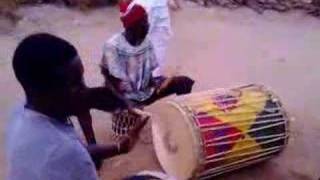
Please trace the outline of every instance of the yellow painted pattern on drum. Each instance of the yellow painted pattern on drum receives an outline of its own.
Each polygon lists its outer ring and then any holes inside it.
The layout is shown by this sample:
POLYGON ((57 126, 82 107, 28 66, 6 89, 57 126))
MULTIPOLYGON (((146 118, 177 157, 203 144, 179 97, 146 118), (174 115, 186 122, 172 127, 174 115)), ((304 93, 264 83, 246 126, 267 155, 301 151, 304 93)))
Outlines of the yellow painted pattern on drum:
POLYGON ((243 136, 243 141, 236 142, 232 149, 227 152, 224 162, 225 163, 233 162, 239 159, 247 157, 245 156, 240 156, 245 153, 255 152, 260 149, 261 149, 260 145, 256 142, 254 138, 250 137, 247 132, 256 120, 258 114, 263 111, 267 100, 268 100, 268 96, 266 92, 249 89, 245 89, 241 91, 241 95, 237 98, 238 102, 235 104, 235 108, 230 110, 225 111, 219 108, 220 107, 211 100, 211 103, 205 103, 201 106, 196 109, 197 112, 206 112, 208 116, 214 117, 218 119, 224 123, 227 123, 232 126, 240 130, 243 136))
POLYGON ((244 141, 240 141, 235 144, 230 152, 225 156, 225 160, 224 163, 231 163, 237 161, 237 160, 246 158, 250 156, 251 155, 255 155, 254 152, 259 152, 259 151, 261 148, 259 144, 253 138, 248 135, 244 135, 246 136, 241 140, 245 140, 244 141), (252 153, 254 154, 251 154, 252 153), (248 155, 245 155, 246 154, 248 155))
POLYGON ((260 91, 248 90, 243 90, 240 97, 238 97, 238 101, 235 106, 236 108, 229 110, 225 111, 221 110, 211 99, 211 103, 206 103, 196 109, 196 112, 206 112, 208 116, 216 117, 216 118, 225 123, 227 123, 235 127, 243 132, 247 131, 255 121, 258 113, 262 112, 268 99, 268 97, 266 93, 260 91))

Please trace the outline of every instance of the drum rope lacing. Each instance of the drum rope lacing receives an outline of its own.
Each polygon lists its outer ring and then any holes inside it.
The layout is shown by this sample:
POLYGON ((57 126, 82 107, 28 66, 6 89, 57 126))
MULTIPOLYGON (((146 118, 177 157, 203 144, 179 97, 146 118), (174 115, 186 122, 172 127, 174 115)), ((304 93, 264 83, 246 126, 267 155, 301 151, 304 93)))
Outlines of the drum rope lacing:
POLYGON ((209 170, 202 173, 198 176, 201 179, 208 179, 218 175, 223 174, 230 171, 235 170, 240 168, 245 167, 249 165, 264 161, 264 160, 271 159, 269 158, 273 156, 267 156, 269 157, 265 157, 254 160, 251 158, 244 159, 244 160, 235 164, 234 163, 230 165, 209 170), (253 161, 250 161, 251 160, 253 161), (242 164, 239 164, 240 163, 242 164))
MULTIPOLYGON (((276 147, 267 148, 263 150, 259 150, 246 153, 243 153, 236 155, 225 158, 219 158, 212 160, 208 160, 205 164, 212 163, 224 160, 240 157, 242 156, 246 156, 254 154, 262 155, 264 154, 259 154, 257 153, 262 153, 266 154, 278 152, 283 146, 274 146, 276 147)), ((254 156, 249 156, 252 157, 254 156)), ((243 148, 242 150, 244 150, 243 148)))
MULTIPOLYGON (((226 122, 220 123, 212 123, 207 125, 199 126, 202 128, 206 128, 202 130, 206 131, 207 129, 210 130, 217 130, 215 129, 210 129, 211 126, 220 126, 216 128, 223 127, 223 125, 230 124, 237 124, 239 127, 239 125, 243 125, 252 124, 250 123, 246 123, 246 122, 251 120, 253 119, 262 118, 260 119, 265 118, 267 118, 268 116, 265 117, 261 117, 245 119, 240 119, 238 124, 237 121, 231 121, 231 120, 226 122)), ((271 122, 275 122, 280 121, 286 119, 284 118, 275 118, 277 119, 267 120, 260 120, 259 122, 253 123, 256 124, 261 124, 271 122)), ((273 117, 271 116, 269 116, 269 118, 274 118, 280 116, 280 114, 273 117)), ((211 116, 210 116, 208 117, 213 117, 211 116)))
POLYGON ((262 127, 253 129, 251 130, 243 131, 240 133, 235 133, 231 135, 224 136, 222 137, 214 138, 214 140, 221 140, 232 137, 237 136, 238 136, 245 133, 246 134, 257 131, 257 130, 261 130, 270 128, 271 127, 275 127, 286 123, 284 122, 280 122, 282 123, 278 123, 262 127))
MULTIPOLYGON (((203 118, 215 116, 227 116, 240 115, 252 113, 254 113, 257 111, 239 111, 241 112, 237 111, 239 112, 225 112, 217 113, 201 114, 197 114, 196 112, 194 113, 198 115, 194 115, 198 118, 203 118)), ((266 108, 266 111, 272 112, 281 110, 281 108, 266 108)), ((263 118, 263 116, 269 116, 267 115, 259 115, 255 116, 257 117, 263 118)), ((279 114, 270 114, 273 115, 279 115, 279 114)), ((283 114, 280 114, 280 116, 281 115, 283 114)))
MULTIPOLYGON (((210 146, 214 146, 227 145, 232 144, 236 142, 252 141, 248 139, 239 139, 241 140, 230 141, 215 143, 210 143, 211 141, 209 143, 205 144, 210 147, 210 146)), ((287 135, 283 133, 275 135, 271 135, 263 136, 255 137, 255 140, 261 140, 273 138, 286 138, 287 135)))
POLYGON ((268 141, 263 142, 258 145, 247 146, 247 147, 237 149, 237 150, 230 151, 218 153, 214 155, 209 156, 205 159, 209 160, 207 159, 212 159, 222 155, 227 155, 227 154, 236 152, 244 150, 249 149, 256 147, 259 147, 259 145, 265 145, 273 142, 278 141, 284 138, 281 137, 280 138, 276 138, 268 141))
MULTIPOLYGON (((238 127, 247 125, 251 125, 254 126, 252 125, 264 124, 272 122, 283 122, 284 120, 284 118, 278 118, 276 119, 270 120, 260 121, 253 123, 235 123, 233 124, 238 126, 238 127)), ((232 127, 225 125, 228 123, 229 123, 228 121, 227 123, 221 124, 220 125, 220 126, 216 127, 211 127, 210 129, 210 127, 202 129, 201 132, 205 132, 210 131, 220 130, 232 128, 232 127), (225 126, 221 126, 221 125, 223 125, 225 126)), ((248 132, 246 131, 241 131, 244 132, 248 132)))

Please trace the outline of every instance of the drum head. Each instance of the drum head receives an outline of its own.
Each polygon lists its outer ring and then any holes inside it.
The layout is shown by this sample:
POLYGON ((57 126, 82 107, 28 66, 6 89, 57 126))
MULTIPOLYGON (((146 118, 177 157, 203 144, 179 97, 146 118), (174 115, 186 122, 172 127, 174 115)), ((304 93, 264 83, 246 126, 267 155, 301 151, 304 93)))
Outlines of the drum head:
POLYGON ((165 103, 167 104, 158 104, 157 113, 152 122, 153 140, 156 154, 160 163, 162 167, 168 174, 181 180, 188 179, 193 176, 197 169, 199 165, 199 157, 201 148, 200 143, 195 134, 195 130, 193 124, 193 119, 188 119, 186 113, 173 104, 165 103))

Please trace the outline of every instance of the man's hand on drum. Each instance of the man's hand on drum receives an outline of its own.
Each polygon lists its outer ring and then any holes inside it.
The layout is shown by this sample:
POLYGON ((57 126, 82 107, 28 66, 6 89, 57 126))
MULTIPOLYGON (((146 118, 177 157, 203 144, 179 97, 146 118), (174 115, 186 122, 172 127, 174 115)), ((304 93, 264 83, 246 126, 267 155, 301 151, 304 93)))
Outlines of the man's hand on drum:
POLYGON ((149 114, 142 111, 138 113, 142 113, 142 112, 148 116, 143 115, 142 121, 133 129, 129 132, 127 136, 123 137, 120 141, 118 145, 119 150, 120 154, 124 154, 129 152, 132 150, 136 143, 139 138, 140 133, 143 128, 146 124, 149 118, 150 118, 149 114))
POLYGON ((136 116, 143 120, 146 119, 150 119, 151 115, 149 112, 144 111, 137 108, 129 108, 128 110, 131 114, 136 116))
POLYGON ((120 140, 120 142, 116 144, 110 145, 105 145, 91 144, 87 146, 87 149, 93 160, 98 170, 99 169, 100 169, 103 160, 115 156, 122 154, 125 154, 131 151, 135 145, 139 137, 139 135, 141 131, 146 124, 150 116, 148 116, 142 120, 133 130, 129 132, 127 136, 120 140))

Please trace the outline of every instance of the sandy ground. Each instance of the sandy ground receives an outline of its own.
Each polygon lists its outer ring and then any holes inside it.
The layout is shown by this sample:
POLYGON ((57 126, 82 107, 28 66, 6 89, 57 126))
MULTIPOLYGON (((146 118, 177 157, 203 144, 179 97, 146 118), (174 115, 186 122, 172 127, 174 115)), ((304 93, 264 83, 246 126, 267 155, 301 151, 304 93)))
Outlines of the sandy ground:
MULTIPOLYGON (((272 89, 280 96, 288 112, 296 118, 291 124, 291 138, 288 147, 280 156, 265 163, 249 168, 222 176, 216 179, 261 180, 271 179, 276 180, 288 179, 297 180, 317 180, 320 176, 320 148, 320 126, 318 109, 320 105, 319 86, 320 79, 319 70, 320 62, 318 58, 320 54, 320 21, 311 17, 307 17, 297 12, 286 14, 280 14, 273 12, 266 12, 262 17, 247 9, 231 10, 216 8, 208 9, 189 4, 182 11, 174 13, 173 24, 175 35, 172 41, 168 56, 168 72, 177 72, 192 76, 197 82, 195 87, 196 91, 254 83, 264 84, 272 89)), ((98 68, 102 45, 107 38, 120 29, 117 10, 113 8, 105 8, 92 11, 85 14, 72 10, 49 6, 27 7, 19 11, 25 17, 16 28, 11 28, 5 20, 0 19, 0 86, 2 94, 0 98, 0 143, 3 147, 5 127, 10 110, 15 104, 23 99, 21 90, 14 78, 11 67, 11 59, 15 46, 26 35, 32 32, 44 31, 53 33, 69 40, 77 46, 85 65, 86 70, 85 77, 88 84, 92 86, 100 85, 102 81, 98 68)), ((106 161, 101 172, 101 179, 116 179, 145 169, 152 170, 159 169, 152 145, 139 142, 138 146, 128 155, 123 156, 106 161)), ((99 142, 104 143, 110 142, 109 134, 110 130, 109 114, 94 111, 94 125, 99 142)), ((5 178, 4 148, 0 149, 0 179, 5 178)), ((148 137, 150 132, 146 129, 141 136, 148 137)), ((151 111, 156 112, 155 107, 150 107, 151 111)))

